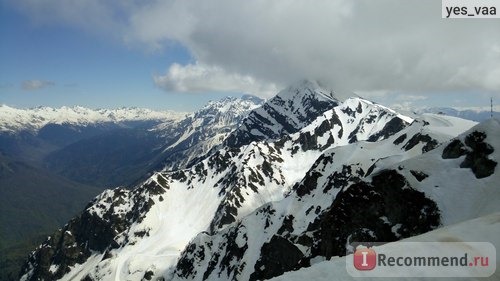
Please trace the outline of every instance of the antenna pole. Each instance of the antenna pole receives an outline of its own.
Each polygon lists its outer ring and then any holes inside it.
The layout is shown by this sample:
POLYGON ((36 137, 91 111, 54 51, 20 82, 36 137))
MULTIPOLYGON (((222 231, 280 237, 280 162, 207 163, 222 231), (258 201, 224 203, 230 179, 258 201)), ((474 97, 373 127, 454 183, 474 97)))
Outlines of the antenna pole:
POLYGON ((490 97, 490 117, 493 118, 493 104, 492 97, 490 97))

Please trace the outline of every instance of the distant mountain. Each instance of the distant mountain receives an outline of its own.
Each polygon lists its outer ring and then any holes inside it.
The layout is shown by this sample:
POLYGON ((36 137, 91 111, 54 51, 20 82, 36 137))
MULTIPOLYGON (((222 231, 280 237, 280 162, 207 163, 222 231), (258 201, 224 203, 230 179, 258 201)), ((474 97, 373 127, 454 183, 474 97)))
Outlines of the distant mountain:
MULTIPOLYGON (((11 252, 15 246, 16 258, 9 253, 5 255, 6 259, 18 259, 18 255, 27 255, 26 247, 39 235, 52 232, 73 216, 94 196, 107 187, 122 186, 132 186, 147 175, 170 166, 185 166, 190 160, 206 153, 212 146, 220 143, 236 127, 249 110, 259 107, 264 100, 250 96, 240 98, 228 98, 210 103, 197 112, 187 115, 170 112, 157 112, 144 109, 126 108, 115 110, 92 110, 80 107, 54 109, 50 108, 38 108, 27 110, 16 109, 5 106, 0 107, 1 124, 0 129, 0 150, 9 173, 7 178, 0 178, 0 192, 5 203, 2 207, 2 219, 0 223, 2 234, 0 242, 11 252), (32 211, 25 213, 26 206, 33 206, 32 211), (45 196, 55 196, 54 200, 48 200, 45 196), (12 204, 15 202, 25 202, 22 204, 12 204), (30 195, 21 198, 26 193, 30 195)), ((16 263, 12 261, 7 263, 14 273, 16 263)))
POLYGON ((78 106, 72 107, 51 108, 49 107, 39 107, 28 109, 18 109, 10 107, 6 105, 0 105, 0 132, 7 132, 14 133, 22 131, 38 132, 47 125, 70 125, 74 128, 84 127, 96 124, 106 124, 110 123, 126 125, 128 123, 138 121, 160 121, 177 120, 185 115, 185 113, 170 111, 155 111, 147 109, 138 108, 102 109, 94 110, 78 106))
POLYGON ((257 108, 262 104, 263 100, 249 96, 241 98, 228 97, 218 101, 212 101, 201 109, 175 122, 164 122, 139 128, 124 128, 116 129, 71 144, 46 156, 44 160, 48 168, 71 179, 88 184, 111 187, 116 186, 130 186, 136 183, 146 175, 158 170, 173 170, 187 165, 194 159, 206 154, 212 147, 221 143, 231 131, 235 129, 250 110, 257 108))
POLYGON ((2 105, 0 109, 0 151, 9 156, 37 166, 44 167, 46 156, 51 153, 77 142, 119 129, 140 130, 145 131, 161 123, 174 123, 185 115, 184 113, 166 112, 158 112, 145 109, 133 108, 125 108, 114 110, 94 110, 81 107, 67 107, 55 108, 41 107, 30 109, 17 109, 2 105))
POLYGON ((44 241, 29 257, 22 270, 22 280, 264 280, 284 275, 314 280, 315 274, 306 268, 313 266, 323 271, 326 260, 345 255, 348 241, 396 241, 410 237, 419 237, 431 231, 500 211, 497 166, 499 156, 500 122, 494 118, 480 124, 459 118, 429 113, 408 117, 388 108, 357 97, 339 97, 314 82, 303 81, 286 89, 260 106, 256 102, 228 99, 208 105, 197 114, 187 116, 182 126, 156 127, 172 138, 162 151, 164 168, 147 177, 133 189, 119 188, 104 191, 85 207, 81 213, 44 241), (176 146, 184 153, 179 159, 190 159, 179 164, 169 154, 176 146))
MULTIPOLYGON (((414 114, 419 115, 426 113, 440 114, 445 115, 457 117, 474 121, 479 122, 485 121, 491 118, 491 110, 483 108, 470 109, 466 109, 447 107, 424 107, 422 108, 411 109, 407 108, 395 108, 401 110, 410 114, 414 114)), ((500 118, 500 112, 498 111, 498 107, 495 107, 493 113, 493 117, 500 118)))
POLYGON ((163 134, 173 134, 177 137, 163 149, 162 156, 164 158, 160 165, 164 170, 173 170, 187 167, 193 160, 206 155, 211 149, 224 141, 228 135, 241 126, 242 121, 248 119, 247 115, 257 110, 264 104, 264 100, 254 96, 246 95, 240 98, 227 97, 219 101, 212 101, 199 110, 179 122, 177 126, 165 130, 161 124, 154 131, 164 131, 163 134))
POLYGON ((119 158, 113 159, 121 165, 113 165, 112 152, 120 151, 122 157, 133 159, 143 152, 147 142, 141 144, 139 136, 148 134, 148 129, 160 124, 172 123, 186 114, 171 112, 157 112, 145 109, 131 108, 124 108, 116 110, 93 110, 80 107, 17 109, 3 105, 0 108, 0 222, 1 280, 12 274, 17 275, 24 258, 32 249, 34 243, 40 243, 40 236, 45 236, 63 225, 68 219, 77 214, 88 201, 103 190, 107 183, 128 184, 142 176, 143 170, 138 169, 139 174, 127 173, 128 177, 120 178, 118 182, 111 174, 102 175, 97 173, 90 179, 80 176, 103 160, 111 167, 123 172, 126 162, 119 158), (65 166, 83 170, 70 179, 49 165, 46 157, 52 153, 65 155, 68 161, 65 166), (112 150, 106 154, 98 154, 104 152, 96 149, 99 145, 113 138, 112 150), (63 154, 71 145, 84 149, 81 153, 63 154), (86 160, 92 161, 86 166, 79 165, 86 160), (133 150, 133 140, 138 151, 133 150), (83 156, 84 161, 77 161, 83 156), (80 141, 88 146, 78 144, 80 141))

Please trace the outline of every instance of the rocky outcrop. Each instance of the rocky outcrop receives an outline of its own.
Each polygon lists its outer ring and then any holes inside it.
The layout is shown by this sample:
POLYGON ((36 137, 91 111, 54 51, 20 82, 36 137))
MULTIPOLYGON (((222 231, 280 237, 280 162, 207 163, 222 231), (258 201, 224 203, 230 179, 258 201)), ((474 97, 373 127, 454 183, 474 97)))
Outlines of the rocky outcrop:
POLYGON ((460 165, 461 168, 470 168, 476 177, 477 178, 482 178, 487 177, 493 174, 498 163, 488 158, 488 155, 492 154, 494 151, 493 147, 485 141, 487 135, 483 132, 473 131, 465 137, 464 142, 458 139, 454 140, 444 148, 442 155, 442 159, 454 159, 466 155, 463 161, 460 165))

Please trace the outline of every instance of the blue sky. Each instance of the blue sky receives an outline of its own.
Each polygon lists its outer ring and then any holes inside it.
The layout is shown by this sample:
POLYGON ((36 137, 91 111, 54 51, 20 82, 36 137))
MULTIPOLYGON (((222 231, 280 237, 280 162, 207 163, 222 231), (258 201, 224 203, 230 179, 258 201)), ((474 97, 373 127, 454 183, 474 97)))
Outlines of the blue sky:
POLYGON ((0 103, 18 107, 80 105, 93 108, 131 106, 192 111, 211 100, 248 93, 268 98, 287 85, 303 78, 319 80, 334 90, 351 91, 388 106, 411 107, 431 106, 482 107, 488 106, 490 96, 500 101, 500 19, 479 19, 451 20, 441 19, 441 1, 425 0, 412 2, 384 0, 266 1, 220 0, 132 0, 126 1, 82 0, 0 0, 0 103))
POLYGON ((189 63, 192 59, 187 49, 178 44, 170 44, 167 49, 161 52, 153 52, 128 46, 112 38, 84 31, 69 25, 38 25, 29 18, 13 9, 2 4, 0 11, 0 34, 3 39, 0 44, 0 103, 18 107, 50 106, 57 107, 68 105, 79 105, 96 108, 131 106, 159 109, 195 110, 211 99, 218 99, 228 95, 239 95, 239 93, 212 93, 199 94, 166 92, 155 85, 152 76, 156 73, 164 72, 167 67, 174 62, 184 64, 189 63), (55 83, 39 89, 27 90, 22 87, 23 81, 38 80, 55 83))

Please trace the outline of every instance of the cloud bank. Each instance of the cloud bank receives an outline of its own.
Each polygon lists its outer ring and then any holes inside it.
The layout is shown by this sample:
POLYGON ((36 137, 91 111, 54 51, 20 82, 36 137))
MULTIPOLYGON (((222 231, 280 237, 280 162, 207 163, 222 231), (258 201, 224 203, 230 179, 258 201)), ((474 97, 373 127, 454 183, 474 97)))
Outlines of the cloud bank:
POLYGON ((142 46, 149 50, 168 51, 168 45, 174 40, 188 49, 197 63, 184 66, 172 65, 165 74, 155 76, 154 81, 165 90, 186 91, 225 90, 266 91, 270 85, 282 86, 301 78, 319 79, 335 87, 357 91, 409 91, 413 92, 471 90, 500 91, 500 21, 480 19, 450 20, 441 18, 441 2, 433 0, 410 1, 390 0, 297 0, 267 1, 221 0, 205 1, 165 0, 129 1, 125 4, 117 4, 123 1, 31 0, 12 0, 11 4, 32 17, 68 23, 87 29, 98 29, 105 25, 105 30, 129 44, 142 46))
POLYGON ((204 92, 234 92, 257 93, 267 96, 275 94, 278 89, 275 84, 256 81, 253 77, 246 75, 242 75, 235 73, 229 73, 220 67, 203 65, 198 63, 194 64, 189 64, 184 66, 174 63, 169 68, 166 74, 162 75, 155 75, 153 78, 156 85, 168 91, 201 93, 204 92))
POLYGON ((56 84, 52 81, 42 80, 26 80, 21 83, 21 88, 24 90, 28 91, 39 90, 48 87, 54 86, 56 84))

